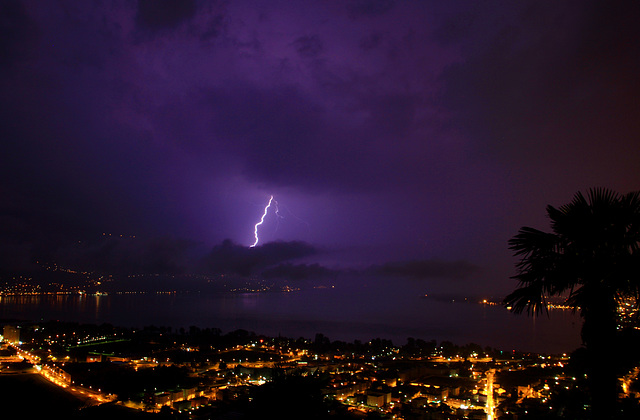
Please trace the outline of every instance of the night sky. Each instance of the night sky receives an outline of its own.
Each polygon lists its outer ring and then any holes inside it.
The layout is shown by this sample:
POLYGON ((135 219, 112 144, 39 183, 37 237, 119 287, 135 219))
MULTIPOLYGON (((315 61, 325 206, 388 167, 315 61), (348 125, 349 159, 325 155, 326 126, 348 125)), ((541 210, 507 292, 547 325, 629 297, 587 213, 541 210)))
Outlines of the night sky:
POLYGON ((603 186, 624 193, 640 189, 640 3, 631 1, 304 1, 108 1, 5 1, 0 4, 0 263, 5 270, 29 270, 37 259, 101 262, 106 239, 123 236, 119 257, 136 253, 185 268, 193 254, 206 253, 211 271, 251 259, 260 269, 326 272, 377 267, 380 273, 413 277, 435 289, 483 291, 504 295, 514 288, 514 259, 506 243, 524 225, 548 229, 544 206, 568 203, 575 192, 603 186), (260 229, 260 245, 249 252, 256 224, 272 194, 278 205, 278 216, 273 206, 260 229))

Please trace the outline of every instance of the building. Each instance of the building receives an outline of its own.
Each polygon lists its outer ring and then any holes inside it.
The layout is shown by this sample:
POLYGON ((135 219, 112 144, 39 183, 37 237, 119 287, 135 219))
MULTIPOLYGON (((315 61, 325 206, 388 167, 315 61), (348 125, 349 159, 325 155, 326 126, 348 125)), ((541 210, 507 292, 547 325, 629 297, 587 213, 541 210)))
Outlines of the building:
POLYGON ((20 340, 20 326, 5 325, 4 328, 3 334, 5 342, 6 341, 15 344, 19 344, 20 340))
POLYGON ((90 352, 90 353, 87 354, 86 361, 88 363, 99 363, 103 361, 102 355, 103 354, 90 352))
POLYGON ((373 407, 383 407, 391 401, 391 395, 390 393, 371 391, 366 393, 366 405, 373 407))

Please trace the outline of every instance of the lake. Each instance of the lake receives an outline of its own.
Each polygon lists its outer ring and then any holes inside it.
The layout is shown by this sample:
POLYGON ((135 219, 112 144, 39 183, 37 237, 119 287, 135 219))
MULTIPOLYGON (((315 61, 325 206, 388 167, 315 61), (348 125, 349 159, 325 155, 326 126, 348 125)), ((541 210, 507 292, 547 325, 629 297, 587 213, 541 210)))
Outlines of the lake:
POLYGON ((140 328, 147 325, 166 326, 176 328, 192 326, 219 328, 225 333, 237 329, 243 329, 270 336, 277 336, 313 338, 316 333, 321 333, 333 340, 352 341, 356 339, 366 341, 377 337, 391 339, 395 345, 403 345, 408 337, 451 341, 459 345, 472 342, 505 350, 516 350, 549 353, 569 353, 580 346, 581 319, 570 311, 555 310, 549 315, 536 318, 513 314, 501 307, 467 302, 438 300, 417 295, 385 293, 378 289, 342 290, 328 288, 297 291, 241 294, 186 293, 168 294, 112 294, 105 296, 83 295, 60 295, 0 297, 0 319, 55 320, 89 323, 110 323, 114 325, 140 328))

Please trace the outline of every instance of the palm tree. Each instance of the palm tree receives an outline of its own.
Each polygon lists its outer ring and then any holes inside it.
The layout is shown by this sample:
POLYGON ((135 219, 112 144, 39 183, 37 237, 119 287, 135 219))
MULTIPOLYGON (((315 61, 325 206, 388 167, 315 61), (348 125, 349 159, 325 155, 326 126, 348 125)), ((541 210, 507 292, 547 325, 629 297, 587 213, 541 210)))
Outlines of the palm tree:
POLYGON ((640 288, 640 191, 622 195, 607 189, 590 189, 586 198, 578 192, 569 204, 556 208, 549 205, 546 210, 551 223, 552 232, 548 233, 525 226, 509 242, 510 248, 520 260, 516 265, 517 273, 513 278, 519 280, 519 287, 505 298, 504 302, 513 312, 521 313, 526 309, 528 314, 537 315, 547 311, 547 298, 553 296, 566 297, 566 303, 578 311, 583 319, 581 336, 588 355, 588 376, 592 398, 592 414, 594 418, 612 418, 616 400, 617 380, 612 365, 612 346, 616 338, 617 320, 617 309, 622 299, 632 297, 638 301, 640 288))

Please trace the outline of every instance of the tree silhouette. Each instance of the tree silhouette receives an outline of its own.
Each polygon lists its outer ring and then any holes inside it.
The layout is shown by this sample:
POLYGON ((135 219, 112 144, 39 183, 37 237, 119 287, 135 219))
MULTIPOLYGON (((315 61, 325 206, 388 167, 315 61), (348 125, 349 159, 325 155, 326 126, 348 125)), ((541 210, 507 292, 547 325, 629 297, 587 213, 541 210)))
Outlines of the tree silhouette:
POLYGON ((260 418, 275 418, 284 420, 293 419, 323 419, 328 417, 328 404, 324 401, 322 389, 327 385, 327 378, 318 373, 312 374, 306 374, 302 371, 285 372, 281 369, 274 369, 273 374, 273 380, 254 389, 250 406, 248 407, 247 418, 253 419, 260 418))
POLYGON ((640 192, 634 192, 622 195, 607 189, 591 189, 586 196, 578 192, 571 202, 558 208, 547 206, 546 210, 551 223, 552 232, 548 233, 525 226, 509 242, 510 248, 520 259, 516 266, 518 274, 512 277, 520 281, 519 287, 504 299, 504 304, 519 314, 526 309, 529 314, 537 315, 547 311, 547 298, 553 296, 566 297, 566 303, 578 311, 583 319, 582 340, 587 350, 587 370, 591 392, 592 418, 605 419, 614 417, 617 386, 613 354, 617 325, 617 309, 623 298, 632 298, 638 301, 640 276, 640 192))

